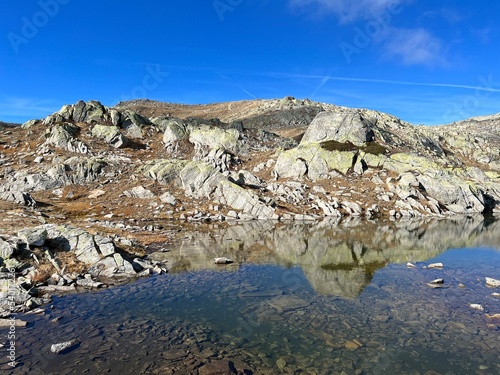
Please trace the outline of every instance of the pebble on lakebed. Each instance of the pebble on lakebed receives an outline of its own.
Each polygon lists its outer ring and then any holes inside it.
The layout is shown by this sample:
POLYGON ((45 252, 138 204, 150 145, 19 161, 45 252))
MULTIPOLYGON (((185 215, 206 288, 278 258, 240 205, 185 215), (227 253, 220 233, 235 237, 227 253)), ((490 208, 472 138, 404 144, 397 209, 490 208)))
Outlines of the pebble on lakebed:
POLYGON ((475 310, 482 311, 480 312, 484 311, 484 307, 482 305, 478 304, 470 304, 469 307, 475 310))
POLYGON ((438 268, 442 268, 444 267, 443 263, 434 263, 430 264, 426 267, 423 268, 431 268, 429 269, 438 268))
POLYGON ((492 278, 486 277, 486 285, 492 287, 500 287, 500 280, 497 280, 492 278))

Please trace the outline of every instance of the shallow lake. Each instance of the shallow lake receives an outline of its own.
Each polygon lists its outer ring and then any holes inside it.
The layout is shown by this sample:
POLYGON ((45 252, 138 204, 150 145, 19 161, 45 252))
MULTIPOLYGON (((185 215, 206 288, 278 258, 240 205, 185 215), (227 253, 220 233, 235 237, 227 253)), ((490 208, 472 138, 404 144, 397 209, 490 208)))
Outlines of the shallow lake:
POLYGON ((208 374, 207 362, 226 363, 249 374, 500 374, 500 321, 492 315, 500 313, 500 290, 486 286, 485 277, 500 279, 500 222, 480 217, 458 219, 379 223, 358 221, 324 222, 313 225, 274 225, 256 222, 229 226, 200 227, 200 231, 187 233, 182 243, 151 256, 167 261, 171 271, 167 274, 95 292, 54 298, 52 306, 47 306, 45 315, 27 315, 20 317, 29 322, 28 327, 19 329, 17 374, 188 374, 208 374), (80 344, 65 353, 56 355, 50 353, 50 345, 76 338, 80 344), (214 265, 213 257, 225 256, 234 260, 232 265, 214 265), (443 263, 443 268, 427 268, 432 263, 443 263), (427 284, 436 279, 443 279, 443 284, 427 284), (480 304, 484 311, 472 308, 471 304, 480 304), (417 267, 407 267, 409 261, 417 267))

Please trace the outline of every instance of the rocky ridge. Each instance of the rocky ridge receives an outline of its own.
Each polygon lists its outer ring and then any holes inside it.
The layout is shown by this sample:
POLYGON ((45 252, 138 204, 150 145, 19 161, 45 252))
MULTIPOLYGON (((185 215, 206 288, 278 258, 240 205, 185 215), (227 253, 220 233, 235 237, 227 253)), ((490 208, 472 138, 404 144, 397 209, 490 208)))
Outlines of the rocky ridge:
POLYGON ((500 213, 500 116, 496 115, 443 126, 431 127, 414 126, 390 115, 371 110, 347 108, 289 97, 279 100, 261 100, 194 106, 163 103, 144 100, 120 103, 111 109, 94 100, 67 105, 45 119, 28 121, 20 127, 1 127, 0 132, 0 207, 4 211, 2 241, 9 250, 3 258, 4 277, 10 268, 24 275, 22 281, 28 289, 43 279, 46 286, 49 275, 42 276, 33 254, 59 275, 55 283, 59 286, 86 284, 94 286, 118 275, 136 276, 162 270, 163 265, 154 263, 144 253, 134 254, 138 238, 144 244, 169 241, 187 223, 262 220, 278 222, 313 221, 325 218, 365 217, 371 219, 500 213), (51 260, 67 256, 74 264, 73 276, 58 270, 51 260), (31 242, 19 232, 25 229, 46 234, 47 241, 31 242))

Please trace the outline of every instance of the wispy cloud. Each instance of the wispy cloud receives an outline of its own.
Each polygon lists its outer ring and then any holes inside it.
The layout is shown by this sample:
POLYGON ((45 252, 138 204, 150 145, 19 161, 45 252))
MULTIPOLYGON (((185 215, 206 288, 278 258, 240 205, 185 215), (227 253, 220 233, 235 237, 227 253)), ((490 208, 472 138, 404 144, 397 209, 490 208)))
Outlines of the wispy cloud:
MULTIPOLYGON (((382 57, 394 60, 406 65, 446 66, 447 61, 445 55, 444 43, 428 30, 421 28, 410 28, 390 27, 384 24, 385 30, 372 40, 379 45, 382 57)), ((340 23, 345 24, 362 21, 371 22, 377 22, 381 19, 385 19, 383 14, 389 14, 389 20, 393 16, 400 13, 404 6, 409 5, 414 0, 361 0, 357 1, 347 0, 289 0, 288 4, 295 10, 317 14, 332 14, 337 17, 340 23)), ((451 18, 454 14, 451 9, 446 9, 446 14, 451 18)), ((444 7, 441 12, 445 12, 444 7)))
POLYGON ((422 28, 416 29, 391 28, 389 35, 383 43, 383 48, 387 57, 394 59, 398 59, 405 65, 427 65, 431 66, 438 65, 446 65, 446 61, 444 57, 444 48, 442 42, 428 31, 422 28))
POLYGON ((390 8, 394 8, 411 2, 413 0, 360 0, 356 1, 348 0, 289 0, 289 4, 291 8, 297 11, 311 11, 317 14, 323 14, 327 12, 337 15, 341 23, 347 23, 359 19, 367 19, 375 17, 390 8))
POLYGON ((0 120, 19 121, 23 122, 35 118, 42 118, 58 110, 59 109, 53 101, 45 99, 10 97, 2 97, 0 100, 0 120))

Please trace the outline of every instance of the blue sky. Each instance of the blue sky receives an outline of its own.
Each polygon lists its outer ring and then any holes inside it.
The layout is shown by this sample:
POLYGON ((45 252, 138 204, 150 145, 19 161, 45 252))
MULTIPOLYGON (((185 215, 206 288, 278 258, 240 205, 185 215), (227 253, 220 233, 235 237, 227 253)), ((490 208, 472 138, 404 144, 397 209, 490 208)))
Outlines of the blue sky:
POLYGON ((347 106, 368 108, 390 113, 416 124, 433 124, 446 123, 469 117, 500 112, 500 48, 500 2, 435 0, 259 0, 127 1, 115 2, 103 0, 5 0, 0 19, 0 120, 19 122, 42 117, 78 100, 97 99, 109 107, 122 100, 146 97, 156 100, 194 104, 260 98, 281 98, 288 95, 347 106))

